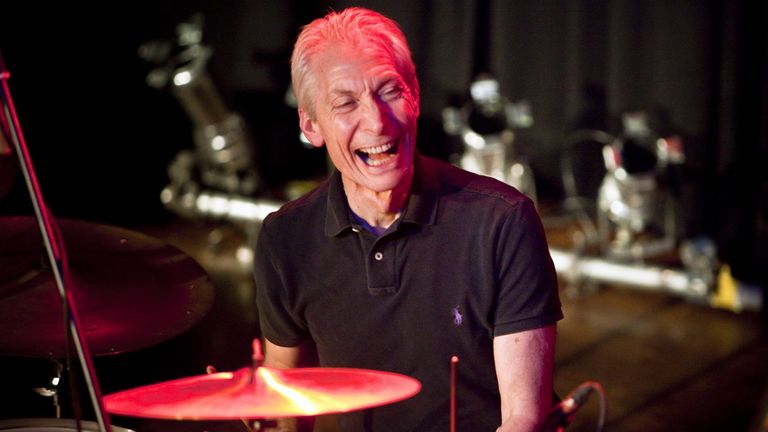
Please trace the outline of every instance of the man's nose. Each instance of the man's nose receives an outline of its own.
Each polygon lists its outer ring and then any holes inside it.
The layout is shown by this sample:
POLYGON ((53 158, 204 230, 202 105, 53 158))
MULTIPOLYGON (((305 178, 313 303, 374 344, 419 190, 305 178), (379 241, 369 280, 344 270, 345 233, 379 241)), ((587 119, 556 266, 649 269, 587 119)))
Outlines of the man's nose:
POLYGON ((364 113, 364 118, 363 120, 365 129, 375 134, 381 134, 385 129, 388 122, 389 111, 385 102, 375 97, 373 97, 368 99, 364 113))

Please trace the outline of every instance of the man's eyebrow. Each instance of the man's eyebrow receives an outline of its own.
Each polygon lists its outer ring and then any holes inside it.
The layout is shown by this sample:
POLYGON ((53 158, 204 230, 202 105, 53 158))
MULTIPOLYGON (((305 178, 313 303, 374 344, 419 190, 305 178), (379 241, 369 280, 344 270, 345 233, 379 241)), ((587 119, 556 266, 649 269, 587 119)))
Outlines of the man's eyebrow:
POLYGON ((353 95, 354 91, 350 89, 342 88, 331 88, 329 91, 330 95, 337 96, 353 95))
POLYGON ((403 80, 401 75, 394 71, 390 71, 390 72, 382 74, 379 78, 378 76, 377 85, 380 87, 392 83, 400 84, 403 80))
POLYGON ((403 82, 396 76, 391 76, 393 77, 388 77, 384 79, 377 83, 377 89, 381 89, 388 86, 395 85, 399 85, 403 82))

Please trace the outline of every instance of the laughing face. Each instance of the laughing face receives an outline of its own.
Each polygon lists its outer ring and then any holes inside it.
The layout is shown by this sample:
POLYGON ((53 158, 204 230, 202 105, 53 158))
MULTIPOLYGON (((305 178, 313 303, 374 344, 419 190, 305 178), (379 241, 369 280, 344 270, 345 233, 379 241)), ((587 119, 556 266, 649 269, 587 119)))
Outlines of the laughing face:
POLYGON ((390 56, 357 47, 335 44, 316 56, 313 63, 314 87, 311 91, 314 102, 314 116, 300 109, 300 124, 303 132, 314 146, 326 145, 331 160, 342 176, 347 194, 363 191, 378 193, 393 191, 409 186, 412 175, 418 111, 418 104, 390 56))

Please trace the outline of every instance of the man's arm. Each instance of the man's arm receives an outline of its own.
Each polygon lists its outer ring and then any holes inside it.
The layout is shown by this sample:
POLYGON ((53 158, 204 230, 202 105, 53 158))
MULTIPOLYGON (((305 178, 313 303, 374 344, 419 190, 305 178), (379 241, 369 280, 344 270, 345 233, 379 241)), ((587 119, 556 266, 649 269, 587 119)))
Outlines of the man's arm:
POLYGON ((291 347, 287 347, 276 345, 265 338, 265 356, 263 365, 268 367, 285 369, 290 368, 294 368, 298 366, 300 355, 301 357, 301 346, 291 347))
MULTIPOLYGON (((307 346, 305 344, 293 347, 286 347, 275 344, 264 338, 265 352, 265 357, 263 362, 263 366, 281 369, 285 369, 298 367, 306 355, 307 346)), ((274 428, 265 428, 264 432, 282 432, 311 431, 314 427, 314 418, 307 417, 300 420, 293 418, 288 418, 278 419, 274 428)))
POLYGON ((551 409, 553 385, 553 370, 556 333, 556 325, 551 325, 542 328, 504 335, 495 337, 493 341, 495 366, 501 398, 501 412, 502 424, 496 432, 521 431, 535 431, 551 409))

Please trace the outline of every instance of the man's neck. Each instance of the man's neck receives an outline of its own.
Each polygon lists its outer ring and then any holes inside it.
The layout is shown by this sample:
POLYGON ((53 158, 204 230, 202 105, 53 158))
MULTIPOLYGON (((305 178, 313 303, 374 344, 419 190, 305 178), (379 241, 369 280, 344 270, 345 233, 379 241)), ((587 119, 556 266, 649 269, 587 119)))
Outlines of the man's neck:
POLYGON ((380 192, 373 191, 354 183, 342 180, 346 196, 351 209, 356 215, 364 220, 374 229, 384 231, 393 223, 398 219, 407 200, 409 195, 412 179, 412 175, 409 180, 398 186, 396 189, 380 192))

